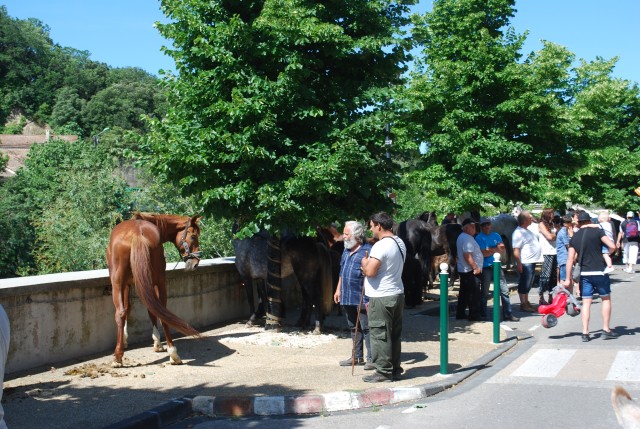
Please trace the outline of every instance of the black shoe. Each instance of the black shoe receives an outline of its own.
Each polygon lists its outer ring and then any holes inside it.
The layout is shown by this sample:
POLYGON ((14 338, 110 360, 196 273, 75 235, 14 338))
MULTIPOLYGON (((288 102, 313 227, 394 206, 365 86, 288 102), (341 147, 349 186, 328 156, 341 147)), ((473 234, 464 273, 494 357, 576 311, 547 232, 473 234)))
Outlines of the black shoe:
POLYGON ((371 362, 368 362, 364 364, 364 368, 363 369, 367 371, 371 370, 375 370, 376 369, 375 365, 371 362))
POLYGON ((603 338, 606 339, 614 339, 619 337, 619 334, 616 333, 612 331, 603 331, 603 338))
POLYGON ((392 379, 395 381, 399 380, 404 372, 404 369, 402 368, 397 368, 399 369, 394 369, 392 375, 392 379))
POLYGON ((521 321, 519 320, 521 319, 513 315, 509 315, 504 317, 504 321, 508 321, 515 322, 521 321))
MULTIPOLYGON (((339 364, 341 366, 352 366, 352 358, 348 358, 348 359, 340 361, 339 364)), ((363 358, 356 358, 355 361, 355 365, 358 366, 364 365, 365 363, 363 358)))
POLYGON ((582 342, 588 342, 590 341, 590 337, 589 334, 582 334, 582 342))
POLYGON ((377 371, 372 374, 363 377, 363 381, 365 382, 372 383, 384 382, 388 382, 392 381, 392 379, 384 375, 377 372, 377 371))

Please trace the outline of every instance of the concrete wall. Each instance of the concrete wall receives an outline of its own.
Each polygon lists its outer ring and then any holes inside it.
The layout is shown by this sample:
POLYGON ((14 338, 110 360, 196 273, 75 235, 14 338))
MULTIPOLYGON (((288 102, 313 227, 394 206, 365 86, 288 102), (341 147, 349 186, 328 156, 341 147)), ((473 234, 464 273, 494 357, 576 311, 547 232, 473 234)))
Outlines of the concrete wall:
MULTIPOLYGON (((8 373, 113 350, 115 346, 116 330, 110 284, 107 269, 7 279, 0 279, 0 302, 7 312, 11 325, 11 341, 6 371, 8 373)), ((198 329, 219 323, 249 317, 245 291, 239 289, 239 277, 232 258, 220 258, 211 260, 203 260, 195 271, 183 271, 184 264, 167 264, 168 308, 198 329)), ((128 324, 129 340, 131 344, 143 341, 151 341, 151 326, 146 310, 133 291, 132 296, 132 309, 128 324)))

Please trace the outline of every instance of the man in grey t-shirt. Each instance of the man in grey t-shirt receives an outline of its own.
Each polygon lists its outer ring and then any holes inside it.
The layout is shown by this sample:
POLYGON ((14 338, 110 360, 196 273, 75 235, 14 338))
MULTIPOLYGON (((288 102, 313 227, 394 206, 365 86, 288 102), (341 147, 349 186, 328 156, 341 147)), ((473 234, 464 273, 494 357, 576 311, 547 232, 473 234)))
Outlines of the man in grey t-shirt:
POLYGON ((474 238, 476 231, 475 223, 472 219, 468 218, 462 222, 463 231, 458 238, 456 242, 457 250, 457 267, 460 278, 460 288, 457 305, 456 318, 461 319, 467 318, 466 311, 467 306, 469 309, 468 320, 473 321, 477 321, 482 320, 481 313, 481 281, 482 267, 484 258, 480 247, 474 238))

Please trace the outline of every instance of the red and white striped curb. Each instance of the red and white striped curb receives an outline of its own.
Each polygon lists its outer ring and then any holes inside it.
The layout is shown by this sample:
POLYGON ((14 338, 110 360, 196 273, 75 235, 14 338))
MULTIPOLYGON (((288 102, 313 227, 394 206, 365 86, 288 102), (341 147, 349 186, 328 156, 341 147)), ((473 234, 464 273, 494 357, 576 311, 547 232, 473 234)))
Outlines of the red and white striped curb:
MULTIPOLYGON (((273 416, 295 414, 316 414, 380 406, 415 400, 437 393, 423 387, 398 387, 392 388, 371 389, 361 392, 350 392, 342 391, 318 395, 246 397, 225 397, 197 396, 192 399, 192 411, 213 417, 232 416, 236 417, 257 416, 273 416)), ((443 387, 437 391, 442 391, 443 387)))

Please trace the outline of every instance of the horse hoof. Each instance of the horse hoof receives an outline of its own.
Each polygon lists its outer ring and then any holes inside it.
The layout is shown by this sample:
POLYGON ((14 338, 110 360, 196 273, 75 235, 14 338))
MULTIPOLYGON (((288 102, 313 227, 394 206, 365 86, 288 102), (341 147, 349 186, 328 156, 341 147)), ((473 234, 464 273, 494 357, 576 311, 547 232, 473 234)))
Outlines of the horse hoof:
POLYGON ((161 345, 154 345, 154 351, 160 353, 158 352, 163 352, 165 351, 163 346, 161 345))
POLYGON ((167 351, 168 351, 170 359, 170 364, 173 365, 181 365, 182 363, 181 359, 177 353, 177 348, 175 347, 168 347, 167 351))
POLYGON ((123 366, 122 362, 118 362, 114 360, 111 364, 111 367, 114 368, 119 368, 123 367, 123 366))
POLYGON ((321 335, 322 333, 320 328, 315 328, 312 333, 312 335, 321 335))

